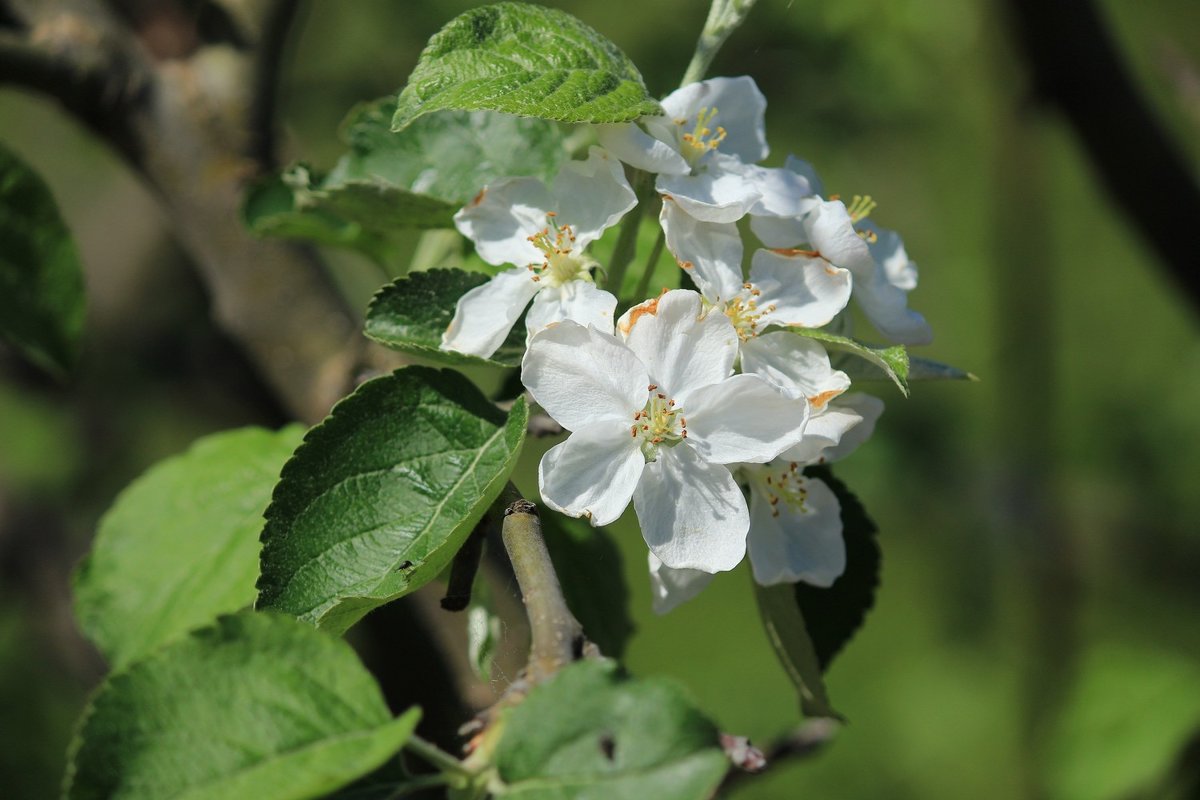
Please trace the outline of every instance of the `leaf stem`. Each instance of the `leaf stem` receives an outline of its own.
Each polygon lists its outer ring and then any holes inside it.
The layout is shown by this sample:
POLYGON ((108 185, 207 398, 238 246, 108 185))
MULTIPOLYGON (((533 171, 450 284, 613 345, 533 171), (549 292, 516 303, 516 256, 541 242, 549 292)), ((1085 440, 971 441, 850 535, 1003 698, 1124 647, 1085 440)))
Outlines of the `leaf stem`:
POLYGON ((658 235, 647 260, 636 293, 637 298, 646 298, 648 294, 652 278, 656 264, 662 252, 665 242, 665 235, 664 231, 660 229, 658 235))
POLYGON ((521 498, 506 508, 502 528, 502 538, 507 551, 525 603, 531 631, 531 650, 526 672, 528 680, 533 683, 543 680, 582 656, 590 644, 584 636, 582 627, 566 605, 559 582, 543 538, 535 504, 521 498))
POLYGON ((631 183, 639 202, 626 214, 621 223, 618 240, 614 248, 607 271, 606 288, 614 295, 621 299, 623 279, 628 266, 636 255, 638 232, 645 208, 645 197, 650 186, 650 174, 639 170, 634 173, 631 183))
POLYGON ((475 774, 461 761, 438 747, 434 744, 414 734, 404 743, 404 749, 413 753, 448 777, 451 785, 465 786, 471 780, 475 778, 475 774))
POLYGON ((705 25, 700 35, 692 58, 686 70, 680 85, 684 86, 702 80, 717 52, 729 36, 745 19, 757 0, 713 0, 705 25))

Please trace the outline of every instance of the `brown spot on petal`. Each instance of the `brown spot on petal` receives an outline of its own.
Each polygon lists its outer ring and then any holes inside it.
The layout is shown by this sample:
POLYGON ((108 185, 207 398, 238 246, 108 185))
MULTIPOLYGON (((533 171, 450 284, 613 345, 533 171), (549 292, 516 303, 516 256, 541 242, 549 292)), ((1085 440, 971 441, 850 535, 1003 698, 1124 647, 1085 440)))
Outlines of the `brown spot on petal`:
POLYGON ((824 408, 829 401, 842 393, 842 390, 830 390, 808 398, 809 402, 813 408, 818 409, 824 408))
POLYGON ((478 206, 484 199, 487 192, 487 188, 485 187, 480 190, 470 202, 470 206, 478 206))
POLYGON ((820 252, 816 250, 803 249, 797 248, 776 248, 769 251, 786 257, 803 256, 811 258, 821 258, 820 252))
POLYGON ((627 336, 640 318, 647 314, 652 316, 656 315, 659 298, 653 298, 631 308, 628 313, 627 317, 620 322, 619 327, 621 332, 627 336))

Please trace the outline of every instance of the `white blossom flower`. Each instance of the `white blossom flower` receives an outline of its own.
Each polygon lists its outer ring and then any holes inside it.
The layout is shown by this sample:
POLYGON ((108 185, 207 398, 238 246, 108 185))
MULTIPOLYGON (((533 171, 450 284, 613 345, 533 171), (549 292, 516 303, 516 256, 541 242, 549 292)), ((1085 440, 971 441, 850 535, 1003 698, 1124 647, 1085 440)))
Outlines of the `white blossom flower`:
POLYGON ((691 84, 673 92, 661 101, 666 116, 644 117, 639 124, 632 123, 597 126, 601 142, 619 158, 632 166, 657 174, 656 191, 671 198, 692 218, 710 222, 734 222, 748 213, 790 217, 803 213, 802 199, 812 194, 805 179, 794 171, 765 168, 756 164, 768 155, 764 122, 766 101, 751 78, 745 76, 734 78, 716 78, 691 84))
MULTIPOLYGON (((876 205, 869 197, 855 196, 849 206, 835 197, 825 200, 813 199, 803 215, 789 219, 781 217, 751 217, 751 228, 768 248, 792 248, 795 253, 823 259, 833 265, 850 270, 854 277, 853 296, 871 323, 890 341, 912 345, 927 344, 932 341, 932 331, 922 315, 907 307, 907 295, 917 284, 917 267, 907 256, 899 234, 875 226, 867 217, 876 205)), ((786 166, 811 183, 815 181, 810 165, 790 157, 786 166)))
POLYGON ((565 318, 611 331, 617 298, 595 286, 591 270, 599 265, 584 250, 638 202, 625 176, 621 164, 599 147, 592 147, 587 160, 567 162, 550 187, 533 177, 504 178, 492 183, 454 217, 457 229, 475 243, 477 253, 488 263, 517 265, 461 296, 454 317, 442 338, 441 348, 486 357, 495 352, 530 301, 534 302, 525 319, 529 337, 548 325, 565 318))
POLYGON ((566 320, 534 336, 522 364, 522 382, 546 412, 572 434, 543 457, 538 473, 544 503, 571 516, 587 516, 595 526, 614 522, 632 500, 645 538, 652 552, 668 566, 714 572, 732 569, 744 555, 750 515, 744 498, 726 464, 769 462, 802 440, 808 407, 756 375, 732 375, 739 340, 730 320, 722 314, 705 314, 700 294, 677 289, 631 309, 619 323, 625 340, 566 320))

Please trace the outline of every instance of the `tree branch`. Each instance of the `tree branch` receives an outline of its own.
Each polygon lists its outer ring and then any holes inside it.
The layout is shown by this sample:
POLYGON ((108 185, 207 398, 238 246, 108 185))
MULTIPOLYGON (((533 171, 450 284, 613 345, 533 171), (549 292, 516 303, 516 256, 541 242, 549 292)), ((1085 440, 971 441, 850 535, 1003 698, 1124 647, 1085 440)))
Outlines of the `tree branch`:
POLYGON ((1194 307, 1200 308, 1200 241, 1190 233, 1200 216, 1200 189, 1197 185, 1194 167, 1183 157, 1146 104, 1124 66, 1099 12, 1089 0, 1008 0, 1008 7, 1018 40, 1027 57, 1038 96, 1061 109, 1076 132, 1113 199, 1156 252, 1176 281, 1189 295, 1194 307))

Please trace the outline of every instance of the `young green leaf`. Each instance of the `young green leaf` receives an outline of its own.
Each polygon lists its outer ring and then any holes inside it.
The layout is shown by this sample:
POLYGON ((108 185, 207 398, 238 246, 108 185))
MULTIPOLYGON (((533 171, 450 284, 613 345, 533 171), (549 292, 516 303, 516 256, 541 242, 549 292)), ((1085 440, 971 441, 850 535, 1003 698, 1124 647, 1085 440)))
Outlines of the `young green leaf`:
POLYGON ((845 372, 854 380, 892 380, 906 397, 910 394, 908 389, 910 361, 906 348, 901 344, 888 347, 868 345, 846 337, 821 330, 793 328, 793 332, 822 342, 828 349, 842 352, 858 358, 841 358, 835 360, 834 367, 845 372))
POLYGON ((769 642, 799 694, 801 711, 807 716, 826 717, 839 717, 830 705, 816 651, 807 631, 804 617, 795 598, 794 584, 782 584, 765 587, 755 583, 755 592, 761 617, 769 642))
POLYGON ((10 342, 30 360, 59 377, 69 371, 75 362, 85 314, 84 284, 76 249, 47 186, 29 167, 4 148, 0 147, 0 337, 10 342))
POLYGON ((855 495, 839 480, 834 477, 828 466, 807 468, 804 474, 821 479, 837 496, 841 509, 842 533, 845 542, 847 562, 845 571, 829 588, 822 588, 803 583, 795 584, 795 599, 803 616, 821 671, 826 670, 834 657, 862 625, 866 615, 873 605, 880 578, 881 552, 877 540, 877 528, 855 495))
POLYGON ((211 622, 218 616, 248 606, 254 601, 263 514, 281 469, 304 433, 299 425, 276 432, 250 428, 216 434, 197 441, 187 452, 159 463, 124 490, 101 521, 91 554, 82 562, 75 576, 75 611, 81 627, 117 669, 192 628, 211 622))
POLYGON ((289 613, 326 630, 341 634, 370 610, 419 588, 445 567, 508 480, 524 438, 529 411, 523 400, 518 400, 507 418, 464 377, 453 371, 410 366, 368 382, 336 406, 325 421, 311 430, 283 471, 266 514, 257 606, 289 613))
POLYGON ((581 624, 588 638, 596 644, 605 655, 618 660, 635 628, 629 610, 629 592, 625 580, 619 548, 607 529, 593 527, 582 519, 567 517, 544 509, 540 518, 544 539, 557 574, 568 606, 581 624))
POLYGON ((365 335, 390 348, 426 359, 453 365, 519 366, 524 350, 526 334, 524 323, 518 322, 497 352, 487 359, 440 349, 441 337, 453 318, 458 299, 465 293, 490 279, 487 275, 455 269, 436 269, 411 274, 382 288, 373 299, 366 314, 365 335))
POLYGON ((224 800, 229 797, 262 800, 299 800, 322 797, 379 767, 408 740, 420 715, 417 708, 393 719, 375 682, 348 645, 282 616, 244 612, 218 621, 111 675, 93 697, 73 744, 64 797, 68 800, 163 800, 224 800))
POLYGON ((570 123, 611 123, 632 121, 642 116, 662 114, 661 106, 649 96, 639 71, 616 45, 570 14, 550 8, 520 3, 501 3, 472 9, 455 18, 430 39, 400 96, 392 128, 400 132, 424 114, 445 109, 491 110, 570 123))
POLYGON ((718 745, 718 732, 677 685, 660 678, 633 680, 621 675, 614 661, 591 660, 574 663, 531 691, 525 700, 506 714, 494 761, 501 785, 493 789, 497 797, 525 800, 561 800, 587 797, 614 800, 700 800, 711 797, 730 764, 718 745))

